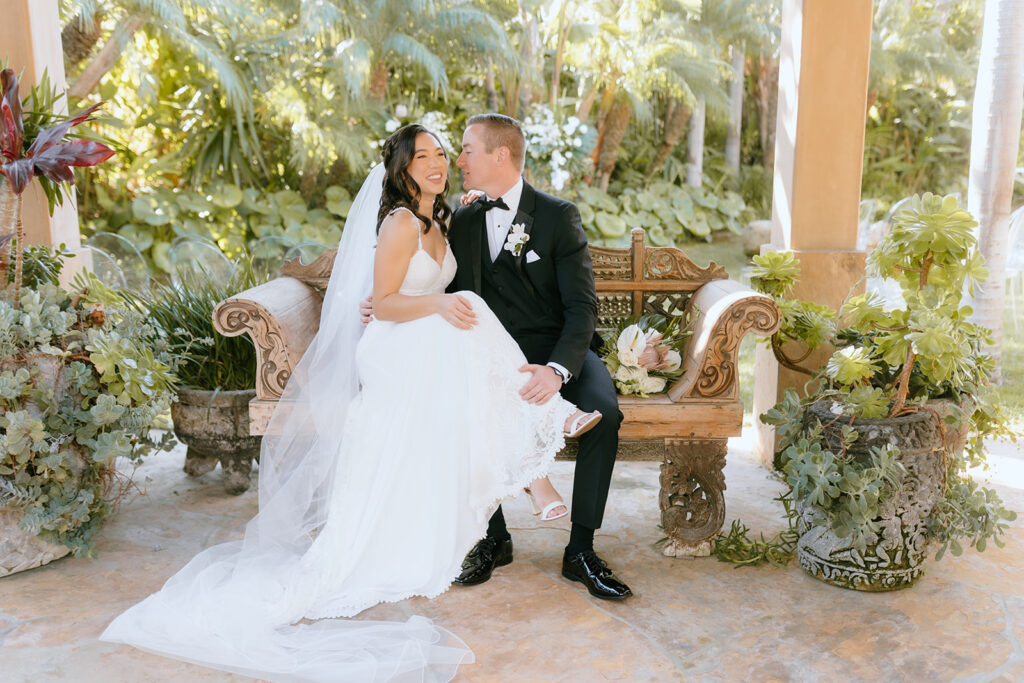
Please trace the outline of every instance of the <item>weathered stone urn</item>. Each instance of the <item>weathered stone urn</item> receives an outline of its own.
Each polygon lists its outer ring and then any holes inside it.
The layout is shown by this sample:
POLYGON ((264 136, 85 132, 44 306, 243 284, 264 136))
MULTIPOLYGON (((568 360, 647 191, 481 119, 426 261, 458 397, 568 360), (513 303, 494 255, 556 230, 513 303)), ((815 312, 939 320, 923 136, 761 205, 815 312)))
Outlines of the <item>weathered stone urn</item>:
POLYGON ((178 390, 178 400, 170 406, 175 435, 188 446, 184 471, 191 476, 200 476, 214 469, 219 461, 224 474, 224 488, 229 493, 235 495, 245 492, 249 487, 252 462, 258 459, 262 436, 250 436, 248 403, 255 395, 255 390, 215 391, 184 388, 178 390))
POLYGON ((25 514, 23 510, 0 508, 0 578, 19 572, 39 567, 69 554, 70 550, 65 546, 50 543, 41 539, 34 534, 21 529, 20 524, 25 514))
POLYGON ((834 452, 842 451, 842 427, 849 425, 859 434, 847 453, 855 458, 867 460, 872 447, 896 446, 900 451, 900 459, 906 471, 902 476, 900 489, 891 498, 880 501, 879 533, 863 553, 852 547, 850 540, 838 537, 828 527, 813 524, 814 511, 798 506, 800 537, 796 551, 800 564, 811 575, 832 585, 866 591, 890 591, 910 586, 922 575, 927 552, 926 524, 928 518, 942 493, 946 448, 962 448, 964 435, 942 427, 941 417, 955 409, 950 401, 933 401, 923 410, 895 418, 875 419, 852 419, 831 413, 832 401, 824 400, 811 404, 804 416, 805 427, 817 420, 823 425, 822 446, 834 452))

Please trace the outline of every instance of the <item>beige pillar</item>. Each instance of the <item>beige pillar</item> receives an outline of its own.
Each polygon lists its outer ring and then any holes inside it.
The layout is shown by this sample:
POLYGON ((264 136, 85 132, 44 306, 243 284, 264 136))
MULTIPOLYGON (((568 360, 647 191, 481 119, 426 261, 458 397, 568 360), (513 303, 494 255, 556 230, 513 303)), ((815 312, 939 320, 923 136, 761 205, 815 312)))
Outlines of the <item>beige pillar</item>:
MULTIPOLYGON (((772 238, 764 250, 793 250, 801 263, 801 277, 794 296, 837 307, 863 275, 865 253, 856 250, 865 124, 872 15, 872 0, 784 0, 773 194, 772 238)), ((759 346, 756 358, 754 413, 757 417, 771 407, 787 387, 801 387, 808 377, 780 368, 769 350, 759 346)), ((757 450, 763 461, 770 463, 775 434, 757 420, 757 450)))
MULTIPOLYGON (((66 85, 58 7, 58 0, 3 0, 4 15, 0 27, 0 58, 6 58, 8 65, 21 79, 21 96, 25 96, 31 86, 37 84, 45 70, 51 83, 61 92, 66 91, 66 85)), ((53 216, 49 215, 46 198, 36 180, 24 191, 23 220, 26 232, 26 243, 52 246, 64 243, 74 252, 80 245, 80 235, 74 190, 69 199, 55 208, 53 216)), ((67 113, 67 101, 62 98, 58 104, 61 113, 67 113)))

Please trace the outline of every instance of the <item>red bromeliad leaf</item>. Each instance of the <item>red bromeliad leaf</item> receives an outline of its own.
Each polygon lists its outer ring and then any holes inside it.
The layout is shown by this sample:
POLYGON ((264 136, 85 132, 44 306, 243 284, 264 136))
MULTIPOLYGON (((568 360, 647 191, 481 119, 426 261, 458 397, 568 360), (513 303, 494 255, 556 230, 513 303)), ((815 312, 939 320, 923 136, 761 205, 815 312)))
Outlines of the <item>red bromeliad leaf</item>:
POLYGON ((102 103, 97 103, 76 115, 48 129, 41 130, 27 153, 28 157, 36 156, 60 142, 71 128, 89 119, 90 115, 98 109, 102 103))
POLYGON ((0 141, 0 153, 10 159, 20 158, 24 139, 22 119, 22 110, 17 77, 12 69, 4 69, 0 74, 0 85, 2 85, 2 100, 0 100, 0 141))
POLYGON ((33 173, 39 176, 45 176, 56 182, 67 182, 74 185, 75 179, 71 166, 84 167, 93 166, 104 161, 113 155, 114 151, 105 145, 95 141, 83 139, 78 139, 48 147, 43 151, 31 157, 33 173))
POLYGON ((0 168, 0 172, 8 178, 15 193, 20 195, 31 181, 34 175, 33 170, 33 160, 29 159, 19 159, 3 164, 0 168))

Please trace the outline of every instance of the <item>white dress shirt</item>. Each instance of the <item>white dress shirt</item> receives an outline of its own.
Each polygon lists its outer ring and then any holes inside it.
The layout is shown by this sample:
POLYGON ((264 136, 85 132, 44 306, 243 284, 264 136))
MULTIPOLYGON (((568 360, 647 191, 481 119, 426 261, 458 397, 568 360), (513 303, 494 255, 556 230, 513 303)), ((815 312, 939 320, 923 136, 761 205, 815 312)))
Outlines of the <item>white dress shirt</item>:
MULTIPOLYGON (((504 247, 508 233, 518 211, 523 189, 524 178, 520 177, 516 183, 501 198, 509 209, 492 208, 486 212, 485 217, 490 257, 492 262, 496 260, 504 247)), ((546 364, 555 369, 563 375, 563 383, 567 383, 571 378, 571 373, 559 363, 551 362, 546 364)), ((488 199, 497 199, 487 195, 488 199)))
POLYGON ((486 212, 486 222, 491 261, 495 262, 504 246, 510 228, 517 213, 523 189, 523 180, 521 176, 518 181, 501 198, 509 208, 508 209, 492 208, 486 212))

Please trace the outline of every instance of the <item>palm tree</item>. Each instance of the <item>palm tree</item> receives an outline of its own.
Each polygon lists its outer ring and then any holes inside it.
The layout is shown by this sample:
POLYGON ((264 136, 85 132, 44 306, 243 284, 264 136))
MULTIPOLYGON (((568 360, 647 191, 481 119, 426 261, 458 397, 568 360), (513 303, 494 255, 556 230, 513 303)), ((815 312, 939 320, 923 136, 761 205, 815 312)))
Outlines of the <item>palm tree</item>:
POLYGON ((229 55, 220 49, 216 37, 195 28, 211 20, 223 27, 235 27, 250 24, 257 18, 247 6, 236 0, 221 0, 211 3, 200 0, 64 0, 62 7, 67 15, 75 17, 71 22, 87 25, 104 15, 117 17, 117 23, 103 44, 70 85, 68 95, 79 98, 88 96, 117 63, 137 32, 146 27, 173 43, 215 74, 229 103, 243 111, 249 106, 250 90, 229 55))
POLYGON ((1004 285, 1009 218, 1022 119, 1022 96, 1024 92, 1024 2, 1020 0, 986 0, 983 31, 974 104, 968 197, 968 208, 978 221, 979 243, 990 272, 987 282, 973 296, 976 320, 993 331, 997 378, 999 371, 1003 331, 1004 285))
POLYGON ((500 57, 510 52, 506 36, 499 23, 490 13, 463 0, 302 0, 303 22, 323 45, 338 45, 353 56, 351 67, 368 79, 368 96, 376 103, 384 102, 391 76, 400 69, 410 69, 425 79, 436 93, 448 90, 448 69, 454 58, 471 55, 483 64, 489 55, 500 57))
MULTIPOLYGON (((728 110, 729 116, 726 143, 726 162, 738 174, 739 168, 739 149, 745 56, 745 45, 760 42, 765 31, 754 13, 756 3, 752 0, 705 0, 701 2, 698 24, 708 44, 719 45, 719 53, 731 57, 728 73, 730 101, 728 110)), ((702 168, 704 139, 705 102, 698 100, 696 110, 690 120, 691 131, 688 137, 687 157, 688 161, 687 183, 698 188, 702 181, 702 168)))
MULTIPOLYGON (((594 185, 606 189, 618 158, 619 149, 631 119, 650 120, 652 112, 649 102, 658 97, 683 103, 696 101, 700 92, 724 104, 724 94, 715 81, 715 73, 720 64, 714 59, 709 60, 701 45, 690 39, 691 28, 682 12, 648 0, 624 0, 616 5, 611 3, 579 9, 575 33, 582 38, 566 47, 566 62, 582 74, 583 89, 577 110, 579 118, 585 118, 594 102, 599 100, 596 122, 598 141, 593 153, 595 168, 594 185), (612 13, 603 16, 597 9, 612 13)), ((684 109, 674 108, 666 123, 676 124, 687 117, 684 109)), ((668 130, 665 137, 670 138, 676 131, 668 130)))

